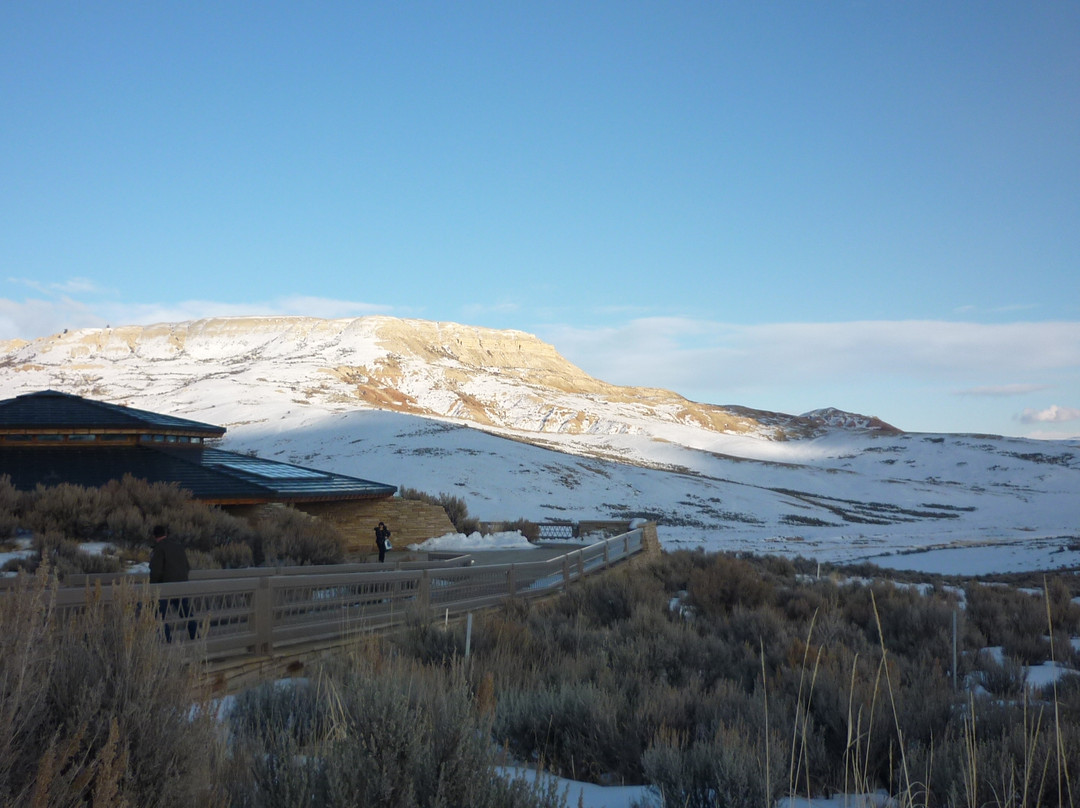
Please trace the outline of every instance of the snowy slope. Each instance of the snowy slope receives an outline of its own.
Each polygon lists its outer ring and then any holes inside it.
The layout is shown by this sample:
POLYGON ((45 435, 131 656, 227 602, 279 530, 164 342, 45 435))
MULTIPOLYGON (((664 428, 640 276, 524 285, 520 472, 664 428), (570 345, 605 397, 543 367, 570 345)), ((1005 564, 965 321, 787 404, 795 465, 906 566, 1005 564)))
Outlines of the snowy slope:
POLYGON ((1040 565, 1080 564, 1080 553, 1056 550, 1080 540, 1080 448, 1077 444, 985 436, 905 434, 878 420, 831 409, 795 416, 692 403, 666 391, 611 386, 588 376, 531 335, 422 321, 377 317, 330 321, 305 318, 235 318, 117 329, 86 330, 0 346, 0 397, 51 388, 228 426, 225 447, 400 485, 461 495, 480 519, 608 518, 643 514, 660 520, 663 544, 852 559, 929 547, 960 546, 981 559, 990 545, 1024 547, 1020 555, 1000 553, 1002 567, 1023 565, 1041 547, 1040 565))

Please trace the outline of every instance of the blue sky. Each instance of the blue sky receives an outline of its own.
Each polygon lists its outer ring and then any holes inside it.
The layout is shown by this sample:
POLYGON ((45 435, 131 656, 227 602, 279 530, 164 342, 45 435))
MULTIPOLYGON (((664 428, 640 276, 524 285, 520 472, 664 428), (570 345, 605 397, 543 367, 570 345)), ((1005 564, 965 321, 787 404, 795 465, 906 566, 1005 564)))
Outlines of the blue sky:
POLYGON ((668 387, 697 400, 797 413, 828 405, 875 415, 908 430, 1063 436, 1080 434, 1080 5, 1070 2, 852 2, 701 3, 6 3, 0 12, 0 339, 37 337, 74 327, 169 321, 228 314, 286 313, 336 317, 378 313, 527 331, 547 340, 582 368, 609 382, 668 387))

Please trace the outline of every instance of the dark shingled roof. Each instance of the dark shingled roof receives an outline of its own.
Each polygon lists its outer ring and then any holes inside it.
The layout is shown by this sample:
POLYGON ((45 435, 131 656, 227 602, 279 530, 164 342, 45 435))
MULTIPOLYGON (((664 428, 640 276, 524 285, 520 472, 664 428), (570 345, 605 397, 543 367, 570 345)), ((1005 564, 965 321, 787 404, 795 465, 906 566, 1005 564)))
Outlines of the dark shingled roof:
POLYGON ((134 432, 176 432, 207 437, 219 437, 225 434, 225 428, 196 421, 83 398, 69 394, 48 390, 0 401, 0 430, 27 429, 73 429, 130 430, 134 432))
MULTIPOLYGON (((28 444, 16 437, 16 444, 0 445, 0 476, 8 475, 16 489, 33 490, 39 483, 48 486, 65 483, 95 488, 128 475, 154 483, 173 483, 192 492, 196 499, 214 503, 302 502, 392 497, 397 487, 372 481, 211 448, 199 442, 110 445, 97 442, 76 445, 28 444)), ((80 430, 149 434, 167 433, 212 438, 225 434, 223 427, 86 399, 52 390, 0 401, 0 433, 40 430, 80 430)))
POLYGON ((319 471, 221 450, 196 447, 178 448, 141 445, 131 446, 82 448, 17 446, 0 448, 0 475, 9 475, 16 489, 31 490, 39 483, 49 486, 64 483, 97 488, 112 480, 119 480, 126 474, 152 482, 176 483, 181 488, 190 490, 197 499, 212 502, 310 501, 390 497, 395 493, 395 486, 323 471, 319 471))

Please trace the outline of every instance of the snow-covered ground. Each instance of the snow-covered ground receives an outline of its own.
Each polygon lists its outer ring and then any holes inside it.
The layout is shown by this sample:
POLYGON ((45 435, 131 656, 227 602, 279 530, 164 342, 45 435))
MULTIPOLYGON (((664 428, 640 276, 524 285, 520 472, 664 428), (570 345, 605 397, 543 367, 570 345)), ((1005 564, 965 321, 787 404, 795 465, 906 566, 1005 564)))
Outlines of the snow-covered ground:
POLYGON ((500 770, 505 776, 516 779, 524 779, 531 783, 535 783, 539 780, 543 786, 554 781, 557 791, 565 797, 565 805, 571 808, 578 806, 582 808, 630 808, 635 805, 644 808, 661 808, 662 802, 656 790, 649 786, 603 786, 570 780, 524 767, 507 767, 500 770))
POLYGON ((443 551, 460 551, 477 552, 503 550, 536 550, 538 546, 528 541, 519 531, 507 531, 488 534, 477 532, 467 535, 460 533, 451 533, 429 539, 424 542, 408 545, 409 550, 428 552, 443 551))
POLYGON ((529 335, 378 317, 336 321, 283 318, 230 318, 138 328, 80 330, 12 347, 0 376, 0 398, 50 388, 227 426, 224 448, 465 499, 471 515, 485 520, 655 518, 663 546, 798 555, 833 561, 873 560, 886 565, 992 571, 1076 565, 1080 535, 1080 441, 1033 441, 987 435, 894 433, 849 427, 869 420, 836 412, 811 429, 806 418, 695 404, 658 391, 615 388, 588 377, 529 335))
POLYGON ((657 520, 663 546, 804 556, 833 561, 873 560, 883 565, 921 569, 1007 571, 1080 565, 1080 530, 1080 450, 1071 444, 955 435, 888 435, 842 432, 807 440, 775 442, 736 436, 724 454, 663 442, 650 435, 544 436, 548 445, 560 444, 561 451, 456 423, 386 411, 358 410, 309 418, 292 430, 289 416, 272 428, 264 424, 238 424, 227 434, 224 447, 286 461, 464 498, 472 515, 484 520, 606 519, 644 515, 657 520))

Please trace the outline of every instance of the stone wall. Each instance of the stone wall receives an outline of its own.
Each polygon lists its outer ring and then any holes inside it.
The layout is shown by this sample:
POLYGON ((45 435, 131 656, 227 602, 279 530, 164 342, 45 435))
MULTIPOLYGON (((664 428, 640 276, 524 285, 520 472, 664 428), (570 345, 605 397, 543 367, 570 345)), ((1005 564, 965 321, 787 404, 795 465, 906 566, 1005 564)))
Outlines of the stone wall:
POLYGON ((658 537, 657 528, 657 523, 653 521, 649 521, 642 525, 642 536, 643 556, 654 557, 660 555, 662 550, 658 537))
POLYGON ((406 545, 422 542, 427 539, 455 532, 453 524, 442 507, 421 501, 393 497, 384 499, 343 502, 307 503, 297 506, 302 510, 334 525, 346 540, 346 549, 349 554, 377 554, 374 542, 374 529, 379 521, 385 522, 391 533, 391 539, 395 550, 404 549, 406 545))

